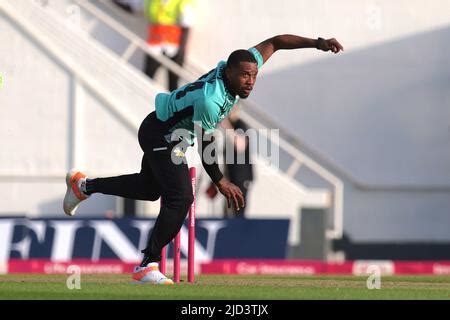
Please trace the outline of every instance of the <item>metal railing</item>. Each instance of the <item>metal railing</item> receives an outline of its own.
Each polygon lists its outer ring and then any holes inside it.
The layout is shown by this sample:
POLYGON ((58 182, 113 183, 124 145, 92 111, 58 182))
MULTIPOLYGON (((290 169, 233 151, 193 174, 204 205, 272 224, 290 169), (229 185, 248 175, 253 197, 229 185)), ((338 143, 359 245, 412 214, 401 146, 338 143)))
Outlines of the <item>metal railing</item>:
POLYGON ((75 3, 98 20, 94 20, 87 30, 94 29, 99 20, 130 41, 129 44, 121 56, 121 61, 127 62, 139 48, 141 50, 153 58, 166 68, 173 72, 182 79, 188 82, 195 80, 196 76, 186 71, 186 70, 170 59, 162 55, 156 55, 152 52, 149 49, 146 42, 139 37, 134 33, 112 18, 87 0, 73 0, 75 3))

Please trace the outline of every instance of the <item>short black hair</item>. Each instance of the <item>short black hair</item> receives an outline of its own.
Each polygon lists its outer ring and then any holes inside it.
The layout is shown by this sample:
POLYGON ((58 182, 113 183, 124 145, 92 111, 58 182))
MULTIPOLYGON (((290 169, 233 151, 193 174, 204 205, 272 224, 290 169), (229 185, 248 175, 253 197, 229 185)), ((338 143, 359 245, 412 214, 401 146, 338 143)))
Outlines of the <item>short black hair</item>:
POLYGON ((241 61, 242 62, 246 62, 257 63, 257 61, 254 56, 250 51, 242 49, 240 49, 231 53, 227 61, 227 67, 238 67, 241 61))

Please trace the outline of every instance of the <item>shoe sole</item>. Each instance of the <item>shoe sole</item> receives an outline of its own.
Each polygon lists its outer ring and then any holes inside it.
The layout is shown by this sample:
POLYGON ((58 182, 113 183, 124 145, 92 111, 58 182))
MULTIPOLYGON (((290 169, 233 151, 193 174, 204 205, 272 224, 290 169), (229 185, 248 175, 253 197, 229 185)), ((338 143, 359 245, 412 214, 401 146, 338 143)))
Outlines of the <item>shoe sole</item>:
POLYGON ((71 186, 70 181, 73 175, 80 171, 75 169, 71 169, 66 175, 66 186, 67 188, 66 193, 64 199, 63 207, 64 211, 67 216, 74 216, 78 205, 77 205, 71 210, 70 211, 68 207, 66 207, 66 203, 68 202, 69 197, 77 198, 76 197, 74 193, 73 195, 73 191, 71 186))
MULTIPOLYGON (((158 269, 144 268, 143 267, 140 271, 134 272, 133 273, 131 283, 134 284, 143 284, 164 285, 173 285, 174 283, 172 280, 166 277, 162 274, 160 273, 158 269), (144 279, 150 274, 153 272, 159 272, 159 277, 158 275, 159 281, 155 281, 149 280, 153 277, 147 278, 147 280, 142 280, 144 279)), ((153 278, 155 278, 154 275, 153 278)))
POLYGON ((154 283, 150 281, 146 281, 132 280, 130 283, 130 284, 135 285, 172 285, 175 283, 171 282, 159 283, 154 283))

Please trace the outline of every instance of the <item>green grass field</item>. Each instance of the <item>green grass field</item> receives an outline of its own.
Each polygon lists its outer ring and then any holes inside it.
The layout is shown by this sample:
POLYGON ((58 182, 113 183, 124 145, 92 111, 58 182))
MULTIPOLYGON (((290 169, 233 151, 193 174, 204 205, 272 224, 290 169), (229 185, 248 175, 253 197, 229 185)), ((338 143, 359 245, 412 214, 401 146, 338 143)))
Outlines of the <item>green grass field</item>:
POLYGON ((362 299, 369 300, 390 299, 403 300, 407 299, 434 300, 450 300, 450 276, 412 276, 404 277, 398 276, 381 278, 381 289, 367 289, 366 284, 367 277, 345 276, 237 276, 211 275, 197 276, 195 284, 182 283, 177 285, 169 286, 142 285, 130 284, 130 277, 126 275, 81 275, 81 289, 69 290, 66 285, 67 275, 12 275, 0 275, 0 299, 83 299, 108 300, 113 299, 190 300, 280 300, 321 299, 362 299))

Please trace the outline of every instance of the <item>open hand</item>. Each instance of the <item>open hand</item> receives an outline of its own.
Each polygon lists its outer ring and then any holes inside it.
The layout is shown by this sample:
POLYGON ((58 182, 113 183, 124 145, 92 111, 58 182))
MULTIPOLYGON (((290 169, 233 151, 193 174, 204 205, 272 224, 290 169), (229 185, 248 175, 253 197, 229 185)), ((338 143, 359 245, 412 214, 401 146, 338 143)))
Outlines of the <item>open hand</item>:
POLYGON ((244 197, 240 188, 224 178, 222 178, 217 184, 217 186, 220 192, 227 198, 227 202, 228 208, 230 208, 232 203, 234 204, 236 210, 239 211, 239 209, 245 206, 244 197))

